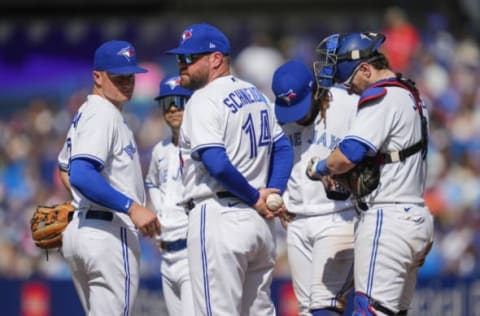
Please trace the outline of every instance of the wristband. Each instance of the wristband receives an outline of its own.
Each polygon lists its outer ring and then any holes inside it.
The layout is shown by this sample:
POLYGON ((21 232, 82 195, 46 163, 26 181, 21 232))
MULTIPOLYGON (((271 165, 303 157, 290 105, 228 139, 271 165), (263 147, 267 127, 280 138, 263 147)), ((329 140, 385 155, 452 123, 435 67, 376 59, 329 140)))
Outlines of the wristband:
POLYGON ((318 161, 315 167, 315 172, 317 175, 324 176, 328 175, 331 173, 327 166, 327 160, 325 159, 321 159, 323 160, 318 161))

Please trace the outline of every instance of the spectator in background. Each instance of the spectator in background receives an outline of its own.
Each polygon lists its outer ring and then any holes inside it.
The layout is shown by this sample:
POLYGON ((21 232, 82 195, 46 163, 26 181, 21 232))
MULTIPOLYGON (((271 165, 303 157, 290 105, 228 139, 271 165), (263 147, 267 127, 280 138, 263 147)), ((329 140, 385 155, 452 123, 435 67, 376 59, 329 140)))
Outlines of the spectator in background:
POLYGON ((382 32, 386 37, 386 39, 383 50, 389 61, 392 68, 395 72, 405 73, 409 70, 412 59, 420 45, 420 36, 415 26, 411 23, 409 21, 405 11, 398 7, 389 7, 386 11, 384 16, 385 28, 382 32))

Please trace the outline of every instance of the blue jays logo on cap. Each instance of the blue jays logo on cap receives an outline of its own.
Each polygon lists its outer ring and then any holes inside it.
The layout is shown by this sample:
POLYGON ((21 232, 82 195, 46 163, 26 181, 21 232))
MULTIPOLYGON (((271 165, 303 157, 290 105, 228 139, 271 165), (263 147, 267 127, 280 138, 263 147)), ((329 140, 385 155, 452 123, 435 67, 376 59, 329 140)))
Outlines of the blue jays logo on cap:
POLYGON ((294 101, 296 97, 296 93, 291 89, 284 93, 279 94, 275 97, 283 99, 289 106, 293 101, 294 101))
POLYGON ((129 59, 135 56, 135 52, 133 48, 130 46, 128 46, 120 50, 117 54, 120 55, 124 56, 129 62, 131 60, 129 59))
POLYGON ((165 82, 165 84, 169 86, 171 90, 173 90, 177 87, 180 86, 180 78, 178 77, 173 77, 165 82))
POLYGON ((154 99, 158 100, 164 97, 169 96, 182 96, 189 97, 192 95, 192 91, 186 89, 181 86, 181 81, 180 76, 170 76, 165 78, 160 82, 159 91, 159 95, 154 99))
POLYGON ((183 31, 177 48, 167 51, 167 54, 185 55, 192 54, 198 54, 214 52, 218 51, 225 55, 230 55, 230 44, 228 39, 223 32, 211 25, 204 23, 194 24, 188 27, 183 31))
POLYGON ((184 31, 182 35, 182 43, 186 40, 191 38, 192 36, 192 29, 188 29, 184 31))
POLYGON ((135 49, 130 43, 125 41, 112 40, 106 42, 99 46, 95 52, 94 61, 94 69, 100 71, 105 71, 112 74, 124 75, 147 72, 147 70, 137 65, 135 49))

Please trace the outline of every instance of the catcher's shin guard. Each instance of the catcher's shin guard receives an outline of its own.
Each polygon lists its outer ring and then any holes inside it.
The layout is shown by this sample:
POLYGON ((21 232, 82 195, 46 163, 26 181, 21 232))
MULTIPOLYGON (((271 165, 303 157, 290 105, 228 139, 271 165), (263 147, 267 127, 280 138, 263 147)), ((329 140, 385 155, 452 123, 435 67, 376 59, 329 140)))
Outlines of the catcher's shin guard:
POLYGON ((354 298, 354 311, 352 316, 378 316, 377 311, 389 316, 407 316, 407 310, 403 310, 398 312, 397 313, 384 306, 379 302, 369 297, 365 294, 360 292, 356 292, 354 298))

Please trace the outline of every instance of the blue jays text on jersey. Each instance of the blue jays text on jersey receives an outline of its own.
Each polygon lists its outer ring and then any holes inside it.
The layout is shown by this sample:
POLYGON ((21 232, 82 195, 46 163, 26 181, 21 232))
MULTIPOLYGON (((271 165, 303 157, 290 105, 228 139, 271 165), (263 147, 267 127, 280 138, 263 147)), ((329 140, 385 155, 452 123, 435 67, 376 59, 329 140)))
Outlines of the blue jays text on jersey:
POLYGON ((223 102, 227 107, 231 108, 233 114, 235 113, 241 108, 245 105, 257 102, 262 102, 268 104, 267 100, 265 98, 261 92, 255 87, 249 87, 247 88, 239 89, 232 92, 228 94, 227 98, 224 99, 223 102))
MULTIPOLYGON (((327 133, 327 131, 322 131, 320 134, 319 131, 314 130, 311 138, 307 140, 308 144, 312 144, 321 145, 329 149, 329 150, 333 150, 340 142, 341 138, 332 134, 327 133)), ((298 131, 291 134, 287 135, 289 137, 291 144, 295 147, 302 146, 302 140, 301 138, 302 132, 298 131)))

